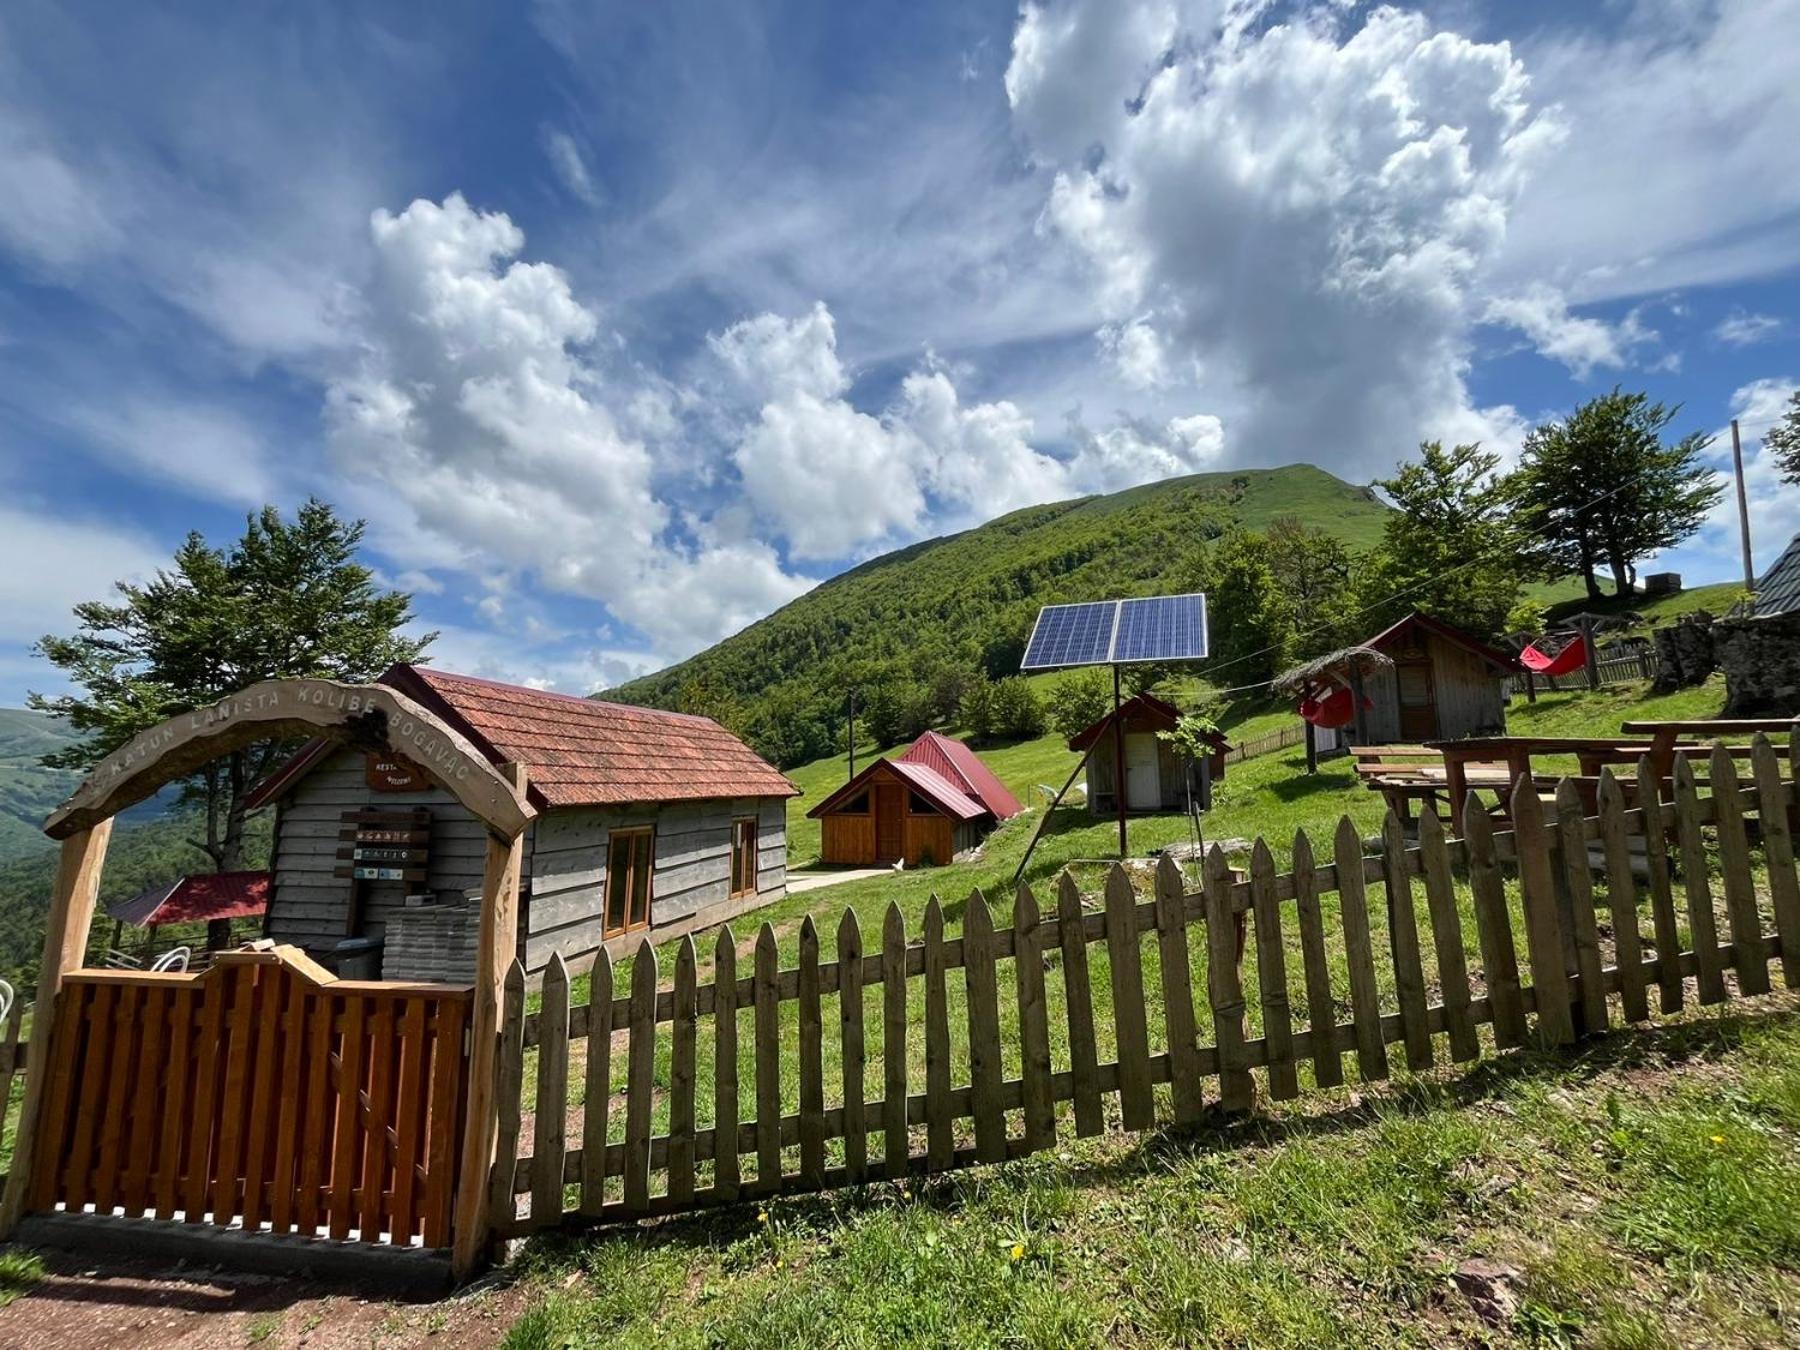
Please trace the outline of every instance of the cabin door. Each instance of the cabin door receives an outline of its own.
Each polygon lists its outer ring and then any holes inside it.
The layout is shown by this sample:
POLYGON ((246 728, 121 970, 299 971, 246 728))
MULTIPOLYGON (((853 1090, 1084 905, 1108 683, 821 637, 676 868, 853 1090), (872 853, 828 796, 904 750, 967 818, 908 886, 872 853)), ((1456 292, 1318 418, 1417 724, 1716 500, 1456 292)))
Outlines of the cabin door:
POLYGON ((1435 739, 1439 737, 1433 664, 1427 659, 1400 663, 1395 666, 1398 692, 1400 739, 1406 742, 1420 742, 1435 739))
POLYGON ((875 819, 875 861, 884 863, 899 860, 903 854, 905 792, 898 783, 880 783, 875 786, 873 803, 875 819))
POLYGON ((1125 739, 1126 805, 1129 810, 1154 811, 1161 806, 1161 789, 1157 738, 1152 734, 1127 734, 1125 739))

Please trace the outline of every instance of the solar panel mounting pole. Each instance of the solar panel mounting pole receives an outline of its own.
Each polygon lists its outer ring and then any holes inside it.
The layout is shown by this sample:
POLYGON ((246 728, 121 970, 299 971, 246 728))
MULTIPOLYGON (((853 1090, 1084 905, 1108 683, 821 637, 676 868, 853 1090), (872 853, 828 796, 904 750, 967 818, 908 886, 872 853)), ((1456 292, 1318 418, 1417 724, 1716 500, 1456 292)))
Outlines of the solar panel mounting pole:
POLYGON ((1128 856, 1125 780, 1124 732, 1121 711, 1121 672, 1118 663, 1112 665, 1113 681, 1113 731, 1115 746, 1115 797, 1117 808, 1120 858, 1123 862, 1128 856))

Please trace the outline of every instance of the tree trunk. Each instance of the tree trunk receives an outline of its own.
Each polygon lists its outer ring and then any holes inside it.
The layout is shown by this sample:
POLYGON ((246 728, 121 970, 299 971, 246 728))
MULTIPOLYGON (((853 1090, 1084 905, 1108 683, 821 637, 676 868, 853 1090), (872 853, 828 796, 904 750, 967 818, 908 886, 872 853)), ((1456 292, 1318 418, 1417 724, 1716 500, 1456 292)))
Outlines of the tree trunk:
POLYGON ((245 819, 245 800, 247 785, 245 753, 241 750, 232 752, 227 765, 226 801, 224 831, 219 853, 216 858, 217 871, 228 872, 241 870, 245 819))

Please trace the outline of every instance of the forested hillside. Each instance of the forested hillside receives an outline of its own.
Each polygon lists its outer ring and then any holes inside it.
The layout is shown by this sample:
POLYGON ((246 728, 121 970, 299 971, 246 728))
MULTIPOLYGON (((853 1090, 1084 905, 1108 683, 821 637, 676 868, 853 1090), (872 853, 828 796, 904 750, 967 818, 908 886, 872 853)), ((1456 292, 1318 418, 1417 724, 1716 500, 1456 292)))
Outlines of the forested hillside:
POLYGON ((0 860, 51 847, 40 830, 45 817, 73 788, 80 776, 71 771, 44 768, 39 758, 68 744, 74 735, 62 721, 48 715, 23 709, 0 708, 0 860))
POLYGON ((1260 530, 1285 517, 1326 532, 1357 553, 1375 544, 1389 510, 1367 487, 1352 486, 1309 464, 1269 470, 1242 470, 1173 479, 1122 492, 1020 510, 971 530, 885 554, 834 578, 763 620, 683 663, 605 692, 608 698, 707 713, 735 727, 778 764, 801 763, 826 753, 841 721, 846 692, 856 686, 879 719, 897 687, 1002 679, 1015 673, 1036 612, 1042 604, 1166 592, 1190 586, 1204 545, 1235 525, 1260 530))

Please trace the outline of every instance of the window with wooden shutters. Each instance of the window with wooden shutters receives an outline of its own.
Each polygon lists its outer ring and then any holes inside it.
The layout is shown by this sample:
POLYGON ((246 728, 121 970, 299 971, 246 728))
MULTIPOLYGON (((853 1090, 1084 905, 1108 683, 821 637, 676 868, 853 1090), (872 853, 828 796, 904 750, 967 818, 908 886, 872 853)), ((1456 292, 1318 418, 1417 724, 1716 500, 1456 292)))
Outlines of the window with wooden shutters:
POLYGON ((733 897, 754 893, 757 887, 757 820, 748 818, 734 821, 733 830, 731 893, 733 897))
POLYGON ((611 831, 607 877, 607 895, 603 934, 609 937, 645 927, 649 924, 653 869, 654 835, 650 828, 611 831))

